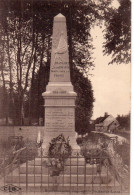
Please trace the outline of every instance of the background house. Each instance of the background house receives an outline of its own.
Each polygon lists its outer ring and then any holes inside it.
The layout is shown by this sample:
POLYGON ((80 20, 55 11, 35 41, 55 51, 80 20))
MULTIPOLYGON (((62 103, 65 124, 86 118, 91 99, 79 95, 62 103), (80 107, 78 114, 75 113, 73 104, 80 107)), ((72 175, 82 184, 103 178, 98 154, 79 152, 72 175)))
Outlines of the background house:
POLYGON ((117 118, 115 118, 111 115, 105 114, 104 117, 100 117, 96 119, 95 124, 95 130, 98 131, 109 132, 113 132, 118 129, 119 125, 119 122, 115 119, 117 118))

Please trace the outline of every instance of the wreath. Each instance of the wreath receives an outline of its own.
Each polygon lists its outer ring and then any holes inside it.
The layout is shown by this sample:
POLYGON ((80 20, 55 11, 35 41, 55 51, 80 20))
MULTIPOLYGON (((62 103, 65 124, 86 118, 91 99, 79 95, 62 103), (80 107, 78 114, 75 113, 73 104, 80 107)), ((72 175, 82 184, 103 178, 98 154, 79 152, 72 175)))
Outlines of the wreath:
POLYGON ((69 136, 66 140, 62 133, 57 137, 52 139, 50 143, 49 142, 48 157, 47 163, 45 160, 45 166, 52 168, 48 170, 50 170, 50 175, 53 176, 58 176, 63 170, 64 172, 64 166, 66 161, 70 156, 72 152, 72 148, 69 143, 69 136))

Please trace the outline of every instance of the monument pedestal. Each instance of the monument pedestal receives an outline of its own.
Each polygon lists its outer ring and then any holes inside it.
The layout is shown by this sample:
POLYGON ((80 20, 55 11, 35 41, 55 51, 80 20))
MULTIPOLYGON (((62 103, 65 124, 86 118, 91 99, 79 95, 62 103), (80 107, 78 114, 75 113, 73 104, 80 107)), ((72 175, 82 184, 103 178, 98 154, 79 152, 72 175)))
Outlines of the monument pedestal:
POLYGON ((79 150, 79 147, 76 142, 75 122, 75 104, 76 94, 73 90, 73 86, 72 86, 71 82, 57 83, 50 82, 47 87, 46 91, 42 95, 45 101, 45 130, 44 135, 43 148, 47 148, 51 140, 61 134, 63 134, 65 138, 69 137, 70 143, 70 144, 74 150, 79 150))

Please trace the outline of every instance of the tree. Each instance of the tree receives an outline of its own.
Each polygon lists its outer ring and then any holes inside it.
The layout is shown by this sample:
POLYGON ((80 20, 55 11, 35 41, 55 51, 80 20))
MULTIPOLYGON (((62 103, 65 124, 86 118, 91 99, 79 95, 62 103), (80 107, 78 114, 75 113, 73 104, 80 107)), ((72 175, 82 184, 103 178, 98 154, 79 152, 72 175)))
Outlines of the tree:
MULTIPOLYGON (((65 15, 67 20, 68 38, 69 44, 71 77, 73 78, 73 71, 77 66, 84 74, 93 64, 90 52, 92 49, 92 45, 89 41, 91 38, 89 31, 90 26, 97 16, 97 12, 93 12, 91 6, 87 5, 85 1, 81 2, 77 1, 56 2, 44 1, 39 2, 37 1, 30 1, 26 0, 25 2, 16 0, 12 1, 11 0, 7 1, 1 1, 1 18, 0 22, 1 28, 1 39, 5 48, 3 62, 6 67, 2 66, 2 70, 1 72, 4 77, 6 73, 10 75, 10 77, 8 77, 9 83, 7 87, 10 91, 10 95, 14 98, 14 105, 16 112, 16 116, 20 124, 22 124, 23 116, 24 115, 23 110, 27 111, 25 108, 25 104, 29 99, 29 116, 31 117, 32 108, 33 104, 33 91, 32 89, 35 78, 38 71, 38 101, 40 102, 41 93, 42 93, 40 85, 41 85, 40 77, 42 73, 42 68, 45 67, 45 83, 49 82, 48 81, 48 74, 50 63, 50 54, 52 29, 53 21, 53 17, 60 12, 65 15)), ((4 86, 4 79, 3 84, 4 86)))
POLYGON ((90 131, 90 127, 89 129, 90 123, 90 119, 92 115, 93 111, 93 104, 94 100, 93 91, 91 83, 79 70, 79 69, 76 68, 74 72, 74 76, 72 80, 72 83, 74 87, 74 91, 77 93, 76 104, 76 110, 75 115, 76 119, 75 120, 76 124, 75 126, 76 130, 79 134, 83 134, 90 131))
POLYGON ((106 20, 105 26, 106 24, 104 39, 105 37, 104 49, 104 53, 110 55, 108 54, 112 54, 112 61, 109 63, 129 63, 131 59, 131 51, 130 53, 131 45, 131 1, 129 0, 119 0, 120 5, 119 5, 118 9, 110 9, 105 11, 105 22, 106 20))
MULTIPOLYGON (((35 16, 30 9, 32 5, 27 1, 25 5, 22 10, 22 5, 20 1, 14 0, 16 1, 10 1, 6 2, 1 0, 2 5, 1 6, 3 12, 1 15, 0 25, 2 26, 0 35, 4 49, 4 55, 1 67, 2 67, 1 72, 3 80, 3 86, 4 84, 5 73, 11 75, 8 77, 9 83, 8 87, 10 92, 10 99, 13 100, 13 93, 15 94, 16 100, 11 102, 16 102, 15 106, 14 104, 15 109, 11 109, 12 107, 10 104, 8 110, 16 110, 16 114, 15 118, 19 121, 19 124, 22 124, 24 115, 24 103, 26 98, 27 90, 29 87, 29 83, 31 79, 31 74, 34 79, 34 74, 36 67, 34 66, 39 65, 40 57, 42 58, 42 55, 39 55, 42 46, 44 42, 42 40, 42 36, 38 33, 34 27, 37 22, 35 16), (9 10, 6 13, 5 10, 9 10)), ((0 49, 2 50, 2 46, 0 49)))
POLYGON ((119 123, 121 128, 125 128, 126 130, 130 130, 130 113, 126 115, 118 115, 116 118, 119 123))

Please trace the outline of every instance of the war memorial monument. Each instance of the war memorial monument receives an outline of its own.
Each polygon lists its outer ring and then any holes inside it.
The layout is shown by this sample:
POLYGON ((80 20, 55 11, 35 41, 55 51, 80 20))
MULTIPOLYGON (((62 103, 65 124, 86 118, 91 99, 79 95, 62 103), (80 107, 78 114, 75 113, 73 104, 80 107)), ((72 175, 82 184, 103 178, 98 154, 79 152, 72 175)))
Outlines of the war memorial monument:
POLYGON ((44 143, 43 147, 48 145, 49 141, 53 138, 58 136, 58 135, 62 133, 65 137, 69 136, 70 142, 71 146, 72 144, 73 149, 77 149, 79 148, 77 144, 76 143, 75 120, 75 103, 76 95, 78 95, 74 92, 72 84, 70 78, 70 67, 69 60, 68 43, 67 36, 66 19, 62 14, 58 14, 58 15, 54 17, 53 31, 52 40, 51 63, 50 66, 50 75, 49 82, 47 86, 46 91, 42 95, 45 101, 45 122, 44 139, 44 143))

